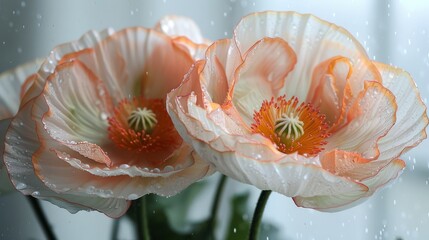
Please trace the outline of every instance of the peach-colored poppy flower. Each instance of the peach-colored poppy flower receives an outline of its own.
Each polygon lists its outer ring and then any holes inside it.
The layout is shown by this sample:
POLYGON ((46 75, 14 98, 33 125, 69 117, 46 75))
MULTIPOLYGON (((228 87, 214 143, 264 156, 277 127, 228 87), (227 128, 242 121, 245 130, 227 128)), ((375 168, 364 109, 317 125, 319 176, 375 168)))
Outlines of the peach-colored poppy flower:
POLYGON ((397 177, 406 164, 397 157, 407 150, 415 146, 426 137, 425 129, 428 123, 425 107, 411 77, 403 70, 369 60, 363 48, 346 30, 310 15, 303 15, 292 12, 265 12, 252 14, 242 19, 235 30, 233 39, 219 40, 208 48, 205 59, 197 62, 181 85, 167 96, 168 111, 179 133, 204 159, 210 161, 220 172, 242 182, 251 184, 263 190, 272 190, 293 198, 298 206, 324 210, 339 210, 373 194, 375 190, 397 177))
MULTIPOLYGON (((53 50, 38 72, 28 77, 22 88, 20 109, 9 124, 5 138, 4 161, 12 183, 22 193, 50 201, 71 211, 96 209, 112 217, 120 216, 128 209, 130 201, 149 193, 168 196, 173 195, 212 172, 212 168, 198 157, 189 146, 185 144, 176 131, 166 111, 165 102, 166 94, 173 88, 178 86, 186 73, 194 62, 195 52, 207 45, 193 43, 186 36, 198 34, 195 24, 190 28, 174 32, 185 36, 172 38, 160 29, 155 30, 138 27, 124 29, 120 31, 107 30, 100 32, 88 32, 77 41, 61 45, 53 50)), ((175 17, 178 21, 176 26, 179 30, 182 23, 191 20, 175 17)))

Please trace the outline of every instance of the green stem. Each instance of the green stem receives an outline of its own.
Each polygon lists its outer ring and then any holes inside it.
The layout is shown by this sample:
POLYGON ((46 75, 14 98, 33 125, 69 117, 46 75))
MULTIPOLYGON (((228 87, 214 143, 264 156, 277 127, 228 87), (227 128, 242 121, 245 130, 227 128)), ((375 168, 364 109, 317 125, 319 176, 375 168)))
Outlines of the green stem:
POLYGON ((146 207, 146 197, 144 196, 142 197, 141 197, 139 203, 138 201, 136 206, 137 212, 137 221, 138 235, 138 239, 145 240, 150 240, 150 236, 148 224, 147 210, 146 207))
POLYGON ((263 190, 260 195, 255 209, 250 229, 249 238, 249 240, 256 240, 259 234, 260 226, 262 219, 263 213, 268 199, 272 191, 270 190, 263 190))
POLYGON ((111 236, 111 240, 116 240, 118 239, 119 227, 120 223, 120 219, 114 219, 112 225, 111 236))
POLYGON ((57 239, 55 236, 45 214, 44 213, 38 200, 35 198, 31 196, 27 196, 27 200, 28 199, 31 206, 32 207, 36 217, 38 221, 42 228, 45 235, 48 240, 55 240, 57 239))
POLYGON ((211 236, 214 240, 214 232, 216 221, 217 211, 219 207, 220 201, 223 191, 227 177, 224 175, 222 175, 220 180, 219 181, 216 191, 215 196, 211 210, 211 213, 208 226, 210 227, 210 230, 211 236))

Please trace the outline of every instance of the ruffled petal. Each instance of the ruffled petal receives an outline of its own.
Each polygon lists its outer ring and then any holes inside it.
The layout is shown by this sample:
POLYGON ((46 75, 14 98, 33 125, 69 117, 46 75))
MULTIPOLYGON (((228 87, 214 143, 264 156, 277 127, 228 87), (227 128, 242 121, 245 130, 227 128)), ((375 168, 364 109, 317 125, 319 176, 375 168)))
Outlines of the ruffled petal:
POLYGON ((344 29, 333 24, 322 20, 310 14, 300 14, 293 12, 263 12, 259 13, 254 13, 243 18, 237 26, 234 32, 234 35, 241 52, 245 52, 248 49, 256 42, 265 37, 279 37, 285 40, 289 44, 296 54, 298 60, 294 70, 287 76, 285 85, 281 93, 290 96, 297 96, 302 102, 306 99, 308 91, 310 87, 313 71, 319 63, 336 56, 342 56, 350 59, 354 67, 354 71, 350 79, 352 92, 355 95, 363 89, 363 80, 379 81, 380 77, 376 68, 371 62, 363 48, 351 34, 344 29))
POLYGON ((340 126, 344 123, 346 114, 351 102, 352 94, 350 88, 349 79, 353 71, 352 64, 349 59, 342 57, 333 57, 319 64, 313 72, 311 85, 307 97, 306 102, 312 103, 314 107, 318 108, 326 117, 326 120, 332 124, 332 130, 340 126))
POLYGON ((116 97, 117 102, 125 98, 142 95, 147 98, 164 98, 169 91, 179 85, 185 74, 189 69, 193 62, 193 60, 187 52, 176 44, 169 38, 161 33, 143 28, 127 28, 110 36, 94 48, 99 69, 94 71, 95 75, 102 73, 111 73, 108 78, 99 77, 105 81, 112 96, 116 97))
POLYGON ((376 63, 377 68, 379 69, 383 80, 383 86, 390 90, 395 96, 398 107, 396 114, 396 123, 388 133, 378 142, 380 153, 380 155, 378 159, 383 160, 396 158, 411 148, 419 144, 422 140, 426 138, 426 128, 429 122, 426 107, 422 100, 414 82, 409 74, 401 69, 393 67, 380 63, 376 63))
MULTIPOLYGON (((4 165, 3 156, 3 155, 4 154, 0 155, 0 196, 5 193, 7 193, 14 189, 12 184, 8 176, 7 170, 4 165)), ((5 144, 4 146, 6 132, 12 119, 9 118, 7 119, 0 120, 0 153, 1 153, 5 152, 4 151, 5 144)))
POLYGON ((289 196, 318 194, 326 191, 331 192, 335 191, 354 192, 367 191, 366 187, 360 184, 344 178, 336 176, 318 167, 314 164, 310 164, 304 157, 297 155, 285 155, 277 151, 272 143, 263 138, 259 134, 254 134, 252 138, 236 135, 229 135, 220 126, 219 122, 215 123, 203 109, 198 110, 198 106, 191 104, 196 102, 196 96, 190 95, 188 102, 187 111, 180 110, 177 115, 171 111, 171 116, 178 130, 193 147, 201 157, 211 162, 216 168, 216 169, 224 174, 240 181, 254 185, 261 189, 270 189, 289 196))
MULTIPOLYGON (((334 212, 343 210, 354 206, 360 203, 370 196, 379 188, 385 185, 394 179, 397 178, 405 166, 405 163, 401 160, 397 159, 389 162, 385 162, 384 166, 378 170, 374 176, 362 179, 361 183, 368 187, 368 191, 364 193, 358 194, 351 194, 348 192, 343 194, 335 195, 329 195, 325 194, 320 196, 310 197, 302 197, 304 196, 295 197, 294 200, 297 206, 316 209, 322 211, 334 212)), ((362 171, 362 169, 355 168, 354 172, 362 171)), ((379 163, 372 162, 368 164, 377 164, 379 163)), ((353 175, 357 175, 356 173, 353 175)))
POLYGON ((51 51, 49 55, 43 63, 40 68, 38 72, 34 75, 30 85, 25 93, 22 97, 21 106, 22 106, 30 100, 38 96, 42 92, 45 85, 46 79, 54 72, 56 67, 59 62, 64 62, 63 58, 71 53, 80 51, 84 49, 91 48, 99 42, 114 32, 112 29, 107 29, 100 31, 90 31, 86 33, 78 40, 63 44, 58 46, 51 51))
POLYGON ((56 133, 67 136, 67 140, 72 141, 87 141, 95 143, 103 143, 107 137, 106 130, 108 125, 107 120, 108 114, 113 111, 113 106, 109 94, 106 90, 102 81, 92 74, 83 64, 78 61, 72 61, 59 66, 54 74, 49 77, 49 82, 46 86, 43 95, 45 100, 49 107, 49 113, 42 117, 46 127, 56 133))
POLYGON ((106 198, 114 198, 134 200, 146 194, 153 193, 164 196, 170 196, 175 195, 194 182, 212 173, 211 166, 199 159, 194 155, 187 153, 186 157, 192 158, 193 165, 181 171, 173 172, 169 174, 152 172, 151 176, 147 175, 144 177, 139 176, 133 177, 126 175, 109 176, 95 175, 90 172, 81 170, 72 166, 58 158, 57 153, 60 152, 64 154, 74 154, 69 150, 57 146, 56 152, 49 150, 50 146, 42 146, 34 156, 33 161, 36 173, 39 177, 49 188, 58 193, 64 193, 76 195, 91 195, 106 198))
POLYGON ((192 41, 196 43, 204 43, 208 42, 204 39, 198 26, 192 19, 186 17, 180 16, 169 15, 164 17, 155 25, 154 29, 168 35, 172 37, 178 37, 182 36, 186 37, 192 41))
POLYGON ((385 88, 378 82, 366 82, 364 92, 363 90, 353 103, 347 114, 348 124, 339 130, 333 133, 331 137, 327 139, 328 143, 325 148, 328 152, 333 149, 338 149, 360 153, 364 158, 371 159, 378 158, 379 152, 377 145, 378 140, 388 132, 395 122, 395 114, 397 107, 394 96, 390 91, 385 88))
POLYGON ((8 171, 10 179, 17 190, 24 194, 49 201, 60 207, 64 208, 73 213, 82 210, 86 210, 95 209, 102 212, 111 217, 119 217, 125 213, 129 206, 129 202, 124 199, 106 199, 93 196, 92 197, 77 195, 65 194, 58 194, 47 187, 36 175, 32 163, 32 155, 40 147, 36 133, 36 127, 31 115, 33 100, 23 106, 20 111, 11 123, 6 136, 4 157, 5 165, 8 171))
POLYGON ((20 66, 14 69, 4 72, 0 74, 0 120, 14 116, 18 110, 22 94, 27 91, 28 86, 31 82, 30 80, 27 84, 23 85, 27 78, 31 75, 35 73, 41 65, 44 59, 37 59, 30 62, 20 66))
POLYGON ((256 153, 251 157, 251 153, 243 154, 246 149, 252 151, 258 147, 251 144, 245 144, 246 147, 238 146, 242 143, 236 142, 236 146, 235 151, 223 152, 214 149, 208 144, 203 144, 197 140, 193 140, 193 146, 203 159, 208 159, 215 166, 217 170, 230 177, 245 183, 251 184, 263 190, 272 190, 291 197, 296 196, 315 196, 328 193, 333 195, 342 193, 361 194, 368 190, 364 185, 330 173, 313 164, 304 164, 300 162, 302 157, 298 155, 294 156, 285 155, 280 161, 263 161, 265 157, 263 153, 256 153))
POLYGON ((253 45, 245 54, 243 64, 239 66, 236 71, 235 80, 230 94, 235 107, 243 118, 249 125, 253 120, 253 115, 255 111, 259 110, 264 100, 268 100, 272 97, 277 97, 284 84, 284 80, 287 75, 293 68, 296 62, 296 55, 286 42, 279 38, 264 38, 253 45))
POLYGON ((321 157, 320 161, 323 168, 334 174, 341 176, 347 177, 354 180, 360 181, 366 178, 371 177, 377 174, 379 170, 389 163, 388 162, 382 161, 371 161, 362 157, 360 154, 353 152, 349 152, 335 149, 335 150, 325 153, 321 157))
POLYGON ((219 104, 223 104, 226 100, 228 93, 232 86, 235 70, 243 61, 235 43, 235 42, 228 39, 224 39, 216 42, 207 49, 205 56, 206 61, 203 69, 200 74, 201 78, 204 82, 204 85, 207 92, 206 100, 212 102, 219 104))
MULTIPOLYGON (((153 165, 146 163, 144 159, 138 158, 133 159, 132 156, 128 157, 127 155, 132 155, 122 153, 118 158, 126 159, 123 164, 116 164, 107 168, 105 164, 95 162, 90 159, 76 153, 71 153, 68 151, 62 151, 55 149, 54 151, 58 158, 63 160, 75 168, 85 171, 97 176, 107 177, 114 176, 120 176, 124 175, 132 177, 167 177, 182 171, 187 168, 192 167, 195 163, 191 157, 192 150, 187 145, 183 145, 175 151, 169 156, 160 164, 153 165)), ((109 154, 112 159, 114 157, 109 154)))
POLYGON ((107 139, 107 113, 112 112, 112 105, 111 100, 101 81, 98 79, 83 65, 77 61, 72 61, 59 66, 54 74, 50 76, 43 95, 36 100, 35 115, 41 118, 46 128, 53 138, 86 156, 96 161, 111 165, 111 162, 104 151, 96 144, 103 145, 107 139))

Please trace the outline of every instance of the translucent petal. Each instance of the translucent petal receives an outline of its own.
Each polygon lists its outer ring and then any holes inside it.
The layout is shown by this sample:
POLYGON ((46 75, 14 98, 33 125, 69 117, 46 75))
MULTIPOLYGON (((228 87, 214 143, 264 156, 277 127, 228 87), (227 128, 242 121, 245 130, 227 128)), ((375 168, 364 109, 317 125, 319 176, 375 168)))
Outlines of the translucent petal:
POLYGON ((398 107, 396 114, 396 123, 384 137, 380 139, 379 144, 380 155, 378 159, 383 160, 396 158, 409 149, 419 144, 422 140, 426 138, 426 128, 429 122, 426 107, 422 100, 414 82, 409 74, 401 69, 392 67, 381 63, 375 63, 381 73, 383 81, 383 85, 392 92, 395 96, 398 107))

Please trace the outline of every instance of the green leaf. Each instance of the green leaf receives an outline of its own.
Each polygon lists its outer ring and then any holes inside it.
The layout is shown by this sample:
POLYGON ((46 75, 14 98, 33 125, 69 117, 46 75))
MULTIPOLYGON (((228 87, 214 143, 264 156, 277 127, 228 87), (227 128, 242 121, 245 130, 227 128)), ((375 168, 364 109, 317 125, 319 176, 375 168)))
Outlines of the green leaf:
MULTIPOLYGON (((150 234, 153 239, 175 239, 180 240, 191 239, 200 240, 210 239, 210 228, 208 220, 194 223, 186 221, 189 210, 195 200, 197 195, 206 187, 206 182, 199 182, 192 185, 180 193, 172 197, 162 197, 152 194, 146 196, 149 227, 152 230, 150 234)), ((136 225, 137 221, 135 206, 136 202, 138 205, 138 199, 132 205, 126 216, 136 225)))

